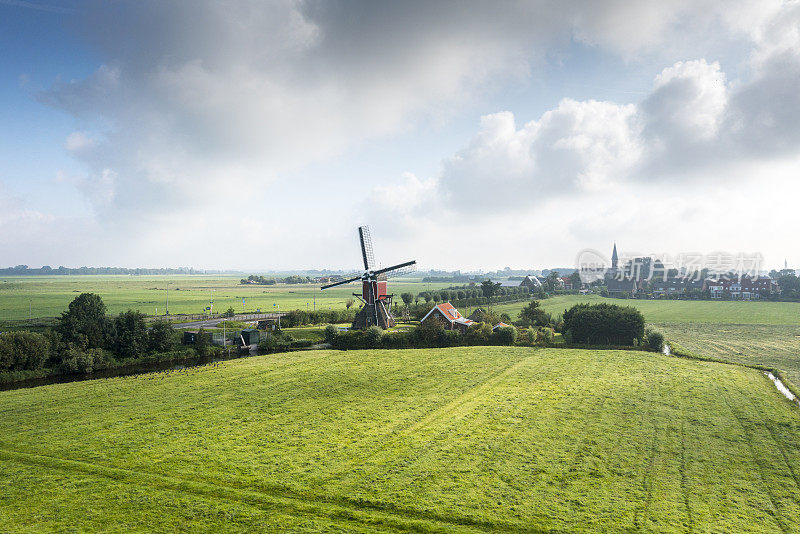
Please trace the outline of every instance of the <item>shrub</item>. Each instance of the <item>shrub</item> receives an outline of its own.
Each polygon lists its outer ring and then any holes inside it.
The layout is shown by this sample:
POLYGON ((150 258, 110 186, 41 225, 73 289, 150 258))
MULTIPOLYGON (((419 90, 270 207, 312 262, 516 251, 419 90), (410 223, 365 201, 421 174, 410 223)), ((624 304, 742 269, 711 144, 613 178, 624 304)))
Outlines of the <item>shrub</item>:
POLYGON ((65 373, 92 373, 94 366, 94 358, 99 349, 89 349, 85 351, 78 346, 71 344, 64 353, 62 357, 61 370, 65 373))
POLYGON ((483 323, 476 323, 469 327, 465 336, 465 340, 468 345, 484 345, 488 343, 491 335, 492 335, 492 328, 489 324, 483 323))
POLYGON ((150 352, 164 353, 174 350, 177 345, 176 333, 172 325, 165 321, 157 320, 151 324, 148 334, 148 348, 150 352))
POLYGON ((493 331, 490 338, 493 344, 504 345, 513 345, 517 338, 517 332, 516 328, 509 326, 499 328, 493 331))
POLYGON ((647 344, 650 348, 659 352, 663 351, 664 347, 664 337, 662 333, 652 329, 647 329, 646 336, 647 344))
POLYGON ((324 331, 324 336, 325 342, 334 345, 339 334, 338 328, 332 325, 327 325, 324 331))
POLYGON ((130 310, 117 316, 113 321, 114 331, 113 341, 111 347, 115 354, 123 358, 137 358, 147 353, 149 344, 147 327, 145 321, 145 315, 137 311, 130 310))
POLYGON ((50 347, 50 342, 46 336, 40 333, 25 331, 0 333, 0 372, 26 370, 33 370, 42 368, 49 355, 50 347))
POLYGON ((377 326, 371 326, 366 329, 364 337, 365 337, 365 341, 368 348, 379 348, 381 343, 381 339, 384 334, 383 330, 377 326))
POLYGON ((564 328, 571 342, 584 344, 609 345, 633 345, 635 340, 643 339, 644 333, 644 318, 640 311, 631 307, 625 307, 603 303, 604 304, 577 304, 563 314, 564 328))

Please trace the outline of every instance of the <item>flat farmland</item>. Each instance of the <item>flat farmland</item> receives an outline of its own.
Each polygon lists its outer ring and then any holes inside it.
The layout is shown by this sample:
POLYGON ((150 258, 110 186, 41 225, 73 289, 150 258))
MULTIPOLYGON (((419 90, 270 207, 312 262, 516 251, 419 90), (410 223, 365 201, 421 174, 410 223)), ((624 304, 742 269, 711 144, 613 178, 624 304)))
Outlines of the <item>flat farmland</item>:
MULTIPOLYGON (((169 288, 169 309, 171 314, 188 313, 202 313, 205 307, 209 306, 213 295, 214 311, 226 311, 230 306, 239 312, 260 309, 265 312, 269 311, 314 308, 315 299, 317 309, 344 308, 346 300, 361 289, 356 283, 320 292, 317 284, 281 284, 269 286, 239 284, 240 276, 173 275, 169 276, 89 275, 61 276, 27 276, 0 278, 0 320, 13 320, 42 317, 57 317, 65 310, 70 301, 82 292, 93 292, 101 296, 113 315, 133 308, 149 315, 164 314, 166 308, 167 288, 169 288)), ((412 278, 392 281, 389 289, 399 297, 400 293, 409 291, 415 294, 421 291, 445 287, 449 284, 424 284, 412 278)))
POLYGON ((793 532, 800 526, 800 414, 760 372, 741 367, 637 352, 477 347, 469 348, 335 352, 315 351, 255 357, 173 372, 56 385, 0 393, 0 532, 85 530, 212 531, 529 531, 793 532))
MULTIPOLYGON (((655 323, 712 323, 735 324, 790 325, 800 325, 800 302, 741 301, 702 301, 680 300, 650 300, 605 298, 595 295, 580 296, 576 295, 561 295, 542 300, 541 305, 549 313, 560 314, 573 305, 580 303, 605 303, 632 306, 640 310, 648 322, 655 323)), ((521 302, 492 306, 499 312, 507 312, 514 318, 527 303, 521 302)))
POLYGON ((788 377, 795 385, 800 384, 800 326, 788 325, 740 325, 726 324, 714 325, 696 324, 664 323, 655 326, 665 334, 668 339, 697 354, 733 362, 777 368, 786 371, 788 377))

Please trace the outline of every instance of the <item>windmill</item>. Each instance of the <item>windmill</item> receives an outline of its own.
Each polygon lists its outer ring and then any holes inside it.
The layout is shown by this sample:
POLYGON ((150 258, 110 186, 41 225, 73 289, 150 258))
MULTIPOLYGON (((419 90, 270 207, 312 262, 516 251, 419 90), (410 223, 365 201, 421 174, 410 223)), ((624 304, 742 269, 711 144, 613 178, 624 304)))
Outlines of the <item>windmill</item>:
POLYGON ((323 290, 357 281, 362 281, 362 294, 352 293, 364 303, 356 316, 352 326, 355 329, 363 329, 375 325, 385 329, 395 326, 395 321, 390 311, 393 295, 387 293, 387 279, 415 271, 416 261, 414 260, 391 266, 386 268, 376 269, 370 233, 368 226, 360 226, 358 231, 364 270, 348 275, 342 280, 322 286, 320 290, 323 290))

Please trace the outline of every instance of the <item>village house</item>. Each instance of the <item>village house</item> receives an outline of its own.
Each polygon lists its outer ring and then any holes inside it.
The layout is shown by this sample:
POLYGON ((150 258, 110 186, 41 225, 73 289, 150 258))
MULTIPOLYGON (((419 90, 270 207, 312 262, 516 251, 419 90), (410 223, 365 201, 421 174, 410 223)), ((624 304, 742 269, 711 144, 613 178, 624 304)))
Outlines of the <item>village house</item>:
POLYGON ((743 276, 740 278, 709 278, 704 281, 703 290, 708 291, 712 299, 721 299, 727 297, 734 300, 754 300, 759 299, 779 290, 777 285, 774 280, 768 276, 758 276, 754 278, 749 276, 743 276))
POLYGON ((428 320, 433 320, 435 317, 444 322, 446 329, 451 330, 458 330, 465 334, 470 325, 475 324, 475 321, 462 316, 460 312, 448 302, 437 305, 430 310, 420 322, 421 324, 428 320))

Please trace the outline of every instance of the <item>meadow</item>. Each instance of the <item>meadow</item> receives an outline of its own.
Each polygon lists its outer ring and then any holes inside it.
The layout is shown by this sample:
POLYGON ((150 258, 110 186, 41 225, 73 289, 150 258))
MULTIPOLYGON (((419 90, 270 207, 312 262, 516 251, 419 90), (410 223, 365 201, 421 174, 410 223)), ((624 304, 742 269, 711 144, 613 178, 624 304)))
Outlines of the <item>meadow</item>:
POLYGON ((664 333, 669 340, 676 342, 682 347, 700 355, 733 362, 777 368, 785 371, 789 379, 796 385, 800 384, 800 327, 792 325, 745 325, 723 324, 712 326, 699 324, 663 323, 655 326, 664 333))
POLYGON ((0 531, 334 531, 529 531, 793 532, 800 526, 800 414, 761 373, 747 368, 640 352, 482 347, 381 351, 311 351, 249 358, 171 372, 48 386, 0 393, 0 531))
MULTIPOLYGON (((279 310, 344 308, 347 299, 354 299, 351 293, 361 291, 357 283, 321 291, 318 284, 240 285, 239 280, 244 276, 222 275, 209 276, 197 275, 146 276, 55 275, 51 276, 24 276, 0 278, 0 321, 59 316, 74 297, 83 292, 100 294, 107 306, 110 314, 115 314, 131 309, 150 315, 163 315, 166 309, 167 289, 169 287, 169 310, 171 314, 200 314, 213 301, 214 312, 222 312, 232 307, 238 312, 252 312, 260 308, 265 313, 279 310)), ((391 289, 399 301, 399 294, 407 291, 416 294, 422 291, 445 287, 450 284, 427 284, 413 278, 392 281, 391 289)))
MULTIPOLYGON (((641 311, 649 323, 707 323, 730 324, 800 325, 800 302, 738 301, 649 300, 639 299, 614 299, 604 298, 597 295, 559 295, 541 301, 541 307, 550 313, 560 314, 570 307, 578 303, 608 303, 635 307, 641 311)), ((499 313, 508 313, 514 318, 526 304, 525 302, 495 305, 491 308, 499 313)))

